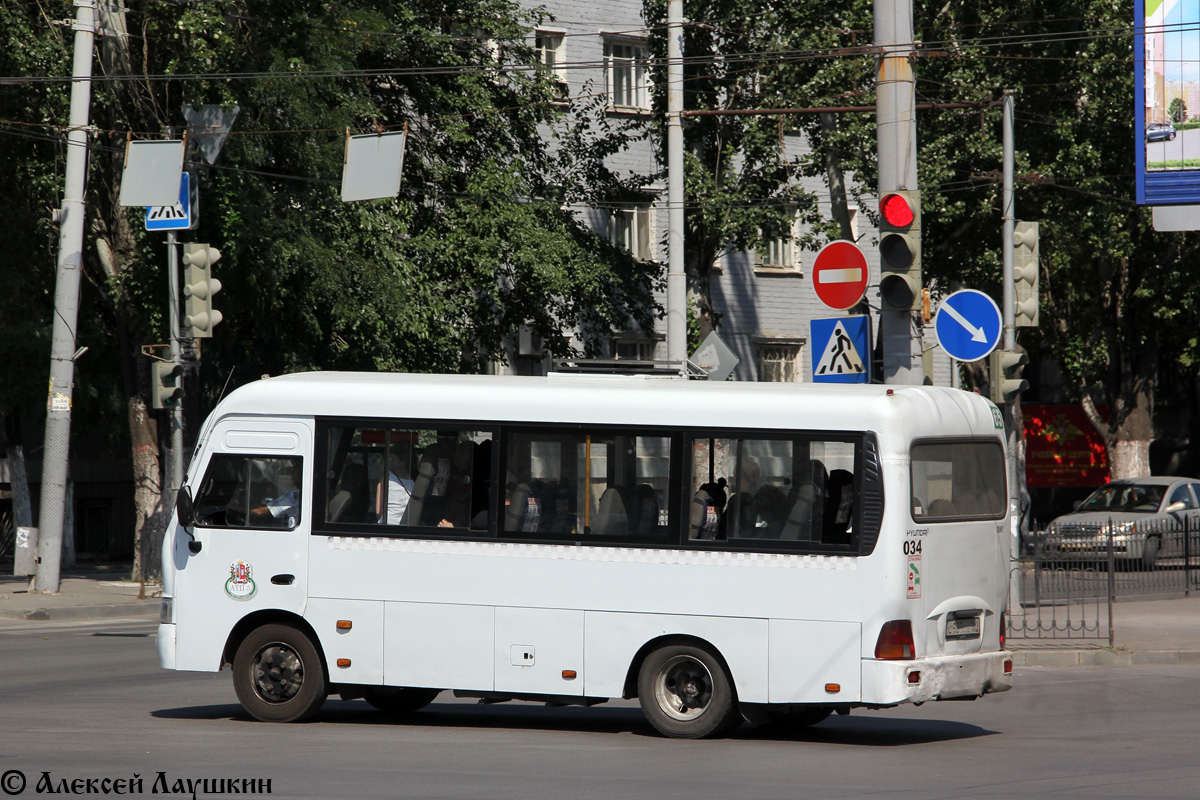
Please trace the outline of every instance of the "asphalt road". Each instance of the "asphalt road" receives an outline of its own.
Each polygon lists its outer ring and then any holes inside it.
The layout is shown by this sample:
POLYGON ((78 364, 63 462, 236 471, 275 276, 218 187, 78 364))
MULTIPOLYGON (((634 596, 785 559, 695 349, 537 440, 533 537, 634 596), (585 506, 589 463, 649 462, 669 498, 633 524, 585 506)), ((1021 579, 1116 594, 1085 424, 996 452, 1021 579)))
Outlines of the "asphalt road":
POLYGON ((1200 158, 1200 129, 1186 129, 1178 132, 1175 140, 1169 141, 1146 142, 1146 159, 1149 164, 1171 160, 1179 160, 1200 158))
POLYGON ((162 672, 156 667, 152 622, 83 624, 3 622, 0 631, 0 790, 13 791, 22 773, 27 788, 13 796, 33 798, 44 771, 59 789, 62 781, 142 778, 142 794, 150 796, 160 771, 172 789, 180 779, 270 779, 271 796, 290 798, 631 798, 846 798, 1066 797, 1196 798, 1200 790, 1200 666, 1033 668, 1019 670, 1014 691, 975 702, 938 703, 837 717, 796 735, 771 735, 745 724, 730 740, 676 741, 656 737, 631 702, 588 708, 548 708, 521 703, 484 706, 446 696, 407 723, 390 722, 362 702, 329 701, 314 722, 292 725, 254 723, 237 706, 229 675, 162 672))

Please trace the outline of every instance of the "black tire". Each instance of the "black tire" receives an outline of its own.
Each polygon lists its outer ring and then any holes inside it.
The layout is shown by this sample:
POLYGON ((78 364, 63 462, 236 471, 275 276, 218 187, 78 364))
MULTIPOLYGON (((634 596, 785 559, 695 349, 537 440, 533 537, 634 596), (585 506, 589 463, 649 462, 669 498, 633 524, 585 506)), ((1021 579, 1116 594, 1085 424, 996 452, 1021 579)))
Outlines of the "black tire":
POLYGON ((1154 569, 1160 547, 1161 541, 1157 536, 1147 538, 1144 544, 1142 558, 1142 567, 1146 570, 1150 570, 1154 569))
POLYGON ((239 700, 247 712, 262 722, 295 722, 309 718, 322 706, 328 694, 325 668, 319 653, 307 635, 295 627, 287 624, 267 624, 251 632, 238 648, 233 665, 234 686, 239 700))
POLYGON ((664 736, 675 738, 704 738, 718 736, 730 731, 742 722, 731 680, 719 660, 709 651, 697 646, 679 644, 661 647, 649 654, 643 663, 638 678, 639 701, 644 714, 653 727, 664 736))
POLYGON ((414 712, 428 705, 439 695, 441 690, 434 689, 380 686, 365 691, 363 697, 372 706, 385 714, 398 716, 414 712))

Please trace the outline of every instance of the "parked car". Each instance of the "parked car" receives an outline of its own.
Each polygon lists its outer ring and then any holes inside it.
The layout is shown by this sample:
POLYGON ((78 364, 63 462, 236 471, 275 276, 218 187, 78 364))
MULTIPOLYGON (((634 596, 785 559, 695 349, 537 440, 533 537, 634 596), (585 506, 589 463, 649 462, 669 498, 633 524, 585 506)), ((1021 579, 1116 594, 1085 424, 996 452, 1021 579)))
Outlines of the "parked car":
POLYGON ((1149 124, 1146 129, 1146 142, 1163 141, 1172 141, 1176 138, 1177 132, 1175 128, 1171 122, 1160 122, 1149 124))
MULTIPOLYGON (((1200 531, 1200 480, 1180 477, 1148 477, 1114 481, 1099 488, 1077 506, 1074 512, 1056 518, 1046 529, 1043 540, 1043 552, 1054 557, 1077 556, 1107 557, 1110 535, 1115 559, 1139 564, 1149 570, 1160 557, 1184 556, 1187 533, 1200 531)), ((1200 540, 1193 534, 1193 544, 1200 545, 1200 540)))

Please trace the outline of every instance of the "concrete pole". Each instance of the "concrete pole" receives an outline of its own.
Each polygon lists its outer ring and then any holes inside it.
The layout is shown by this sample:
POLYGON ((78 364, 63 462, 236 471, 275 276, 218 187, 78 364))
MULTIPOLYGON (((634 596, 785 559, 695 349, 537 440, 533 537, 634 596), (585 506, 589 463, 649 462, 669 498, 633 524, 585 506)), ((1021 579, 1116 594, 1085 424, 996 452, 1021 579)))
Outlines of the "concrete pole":
POLYGON ((1012 351, 1015 347, 1015 296, 1014 273, 1014 247, 1015 217, 1013 179, 1014 145, 1014 98, 1011 89, 1003 92, 1003 158, 1002 217, 1003 231, 1002 246, 1003 336, 1002 349, 1012 351))
MULTIPOLYGON (((1003 92, 1003 121, 1002 146, 1003 150, 1002 179, 1002 297, 1003 334, 1001 350, 1015 351, 1015 304, 1014 259, 1015 203, 1013 185, 1014 157, 1014 97, 1011 89, 1003 92)), ((1002 403, 1002 410, 1005 423, 1008 452, 1010 527, 1010 605, 1019 609, 1022 598, 1022 585, 1020 568, 1020 526, 1021 486, 1024 476, 1019 455, 1020 441, 1014 403, 1002 403)), ((990 375, 989 380, 1003 380, 1003 375, 990 375)))
MULTIPOLYGON (((877 118, 878 192, 880 197, 893 190, 917 190, 916 118, 912 53, 914 49, 911 0, 874 0, 874 37, 878 48, 876 112, 877 118)), ((883 354, 884 381, 888 384, 920 384, 923 380, 921 332, 911 311, 892 309, 883 304, 880 314, 880 325, 883 354)))
POLYGON ((75 33, 64 197, 59 215, 60 241, 58 254, 48 401, 44 443, 42 490, 39 519, 40 533, 35 587, 38 592, 57 593, 59 588, 73 390, 74 356, 77 348, 76 331, 84 229, 89 113, 93 50, 96 25, 95 0, 75 0, 77 11, 73 28, 75 33))
MULTIPOLYGON (((183 449, 182 402, 177 402, 170 412, 171 440, 171 451, 165 465, 163 506, 167 508, 174 508, 175 495, 182 481, 183 469, 183 449)), ((179 283, 178 237, 176 231, 169 231, 167 237, 169 285, 170 352, 173 363, 178 366, 182 365, 182 358, 180 340, 179 298, 180 294, 179 283)), ((183 378, 181 372, 178 381, 182 382, 183 378)))
POLYGON ((680 364, 681 368, 688 355, 686 318, 687 310, 687 292, 684 247, 684 150, 681 117, 683 106, 683 0, 668 0, 668 101, 667 124, 668 178, 668 264, 667 287, 667 347, 669 360, 680 364))

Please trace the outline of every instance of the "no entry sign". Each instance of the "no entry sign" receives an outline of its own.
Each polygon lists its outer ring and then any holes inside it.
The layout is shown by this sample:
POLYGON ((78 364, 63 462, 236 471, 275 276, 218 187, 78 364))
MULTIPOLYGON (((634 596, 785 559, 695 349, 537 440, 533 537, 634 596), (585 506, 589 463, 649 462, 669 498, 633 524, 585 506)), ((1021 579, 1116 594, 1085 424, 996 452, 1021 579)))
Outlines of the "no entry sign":
POLYGON ((844 240, 838 240, 828 244, 818 253, 812 269, 813 283, 818 298, 828 307, 839 310, 849 309, 860 301, 865 293, 869 272, 865 255, 855 243, 844 240))

